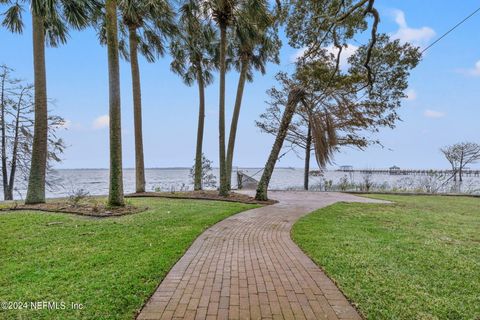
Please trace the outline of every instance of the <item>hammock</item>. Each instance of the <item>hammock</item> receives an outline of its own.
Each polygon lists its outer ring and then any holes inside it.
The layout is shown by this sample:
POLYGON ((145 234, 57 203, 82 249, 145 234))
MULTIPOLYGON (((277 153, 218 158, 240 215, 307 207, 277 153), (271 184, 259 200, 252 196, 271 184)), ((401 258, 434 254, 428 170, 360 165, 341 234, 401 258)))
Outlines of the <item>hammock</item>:
POLYGON ((239 190, 244 189, 256 189, 258 185, 258 181, 252 177, 247 175, 241 171, 237 171, 237 186, 239 190))

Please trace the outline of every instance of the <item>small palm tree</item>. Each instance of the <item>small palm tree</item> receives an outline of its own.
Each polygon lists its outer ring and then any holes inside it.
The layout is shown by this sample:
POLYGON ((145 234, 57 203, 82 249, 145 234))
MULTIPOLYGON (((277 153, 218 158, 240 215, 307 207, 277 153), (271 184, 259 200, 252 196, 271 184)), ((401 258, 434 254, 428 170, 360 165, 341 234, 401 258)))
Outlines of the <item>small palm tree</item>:
POLYGON ((231 123, 228 142, 226 163, 227 171, 228 189, 231 190, 231 180, 233 159, 237 128, 245 85, 246 81, 253 81, 253 74, 255 70, 265 75, 266 70, 266 65, 268 62, 279 63, 279 52, 281 45, 275 25, 275 20, 273 15, 269 13, 266 1, 254 8, 246 7, 234 27, 233 45, 234 47, 234 55, 231 59, 239 73, 239 78, 235 103, 231 123))
POLYGON ((131 67, 132 82, 134 109, 135 154, 136 164, 136 192, 145 192, 145 176, 142 125, 142 112, 140 74, 138 59, 138 51, 146 58, 148 62, 154 62, 159 56, 163 56, 165 49, 165 42, 177 32, 177 28, 174 20, 175 15, 171 6, 167 0, 147 0, 143 1, 131 0, 119 0, 118 6, 122 17, 121 32, 122 38, 128 38, 128 43, 129 51, 127 55, 124 45, 126 41, 120 40, 121 46, 121 50, 126 58, 129 58, 131 67))
POLYGON ((179 20, 180 31, 178 35, 171 45, 171 54, 173 58, 171 65, 172 71, 181 76, 185 83, 190 87, 196 81, 198 85, 199 93, 199 106, 197 136, 194 171, 194 190, 202 190, 202 166, 203 144, 205 109, 205 87, 213 82, 213 76, 211 72, 214 67, 214 63, 213 59, 215 50, 216 34, 212 26, 202 19, 201 13, 195 1, 189 0, 180 7, 180 22, 179 20))
POLYGON ((34 0, 15 0, 0 0, 0 7, 6 7, 1 24, 13 33, 22 33, 24 28, 23 13, 28 7, 32 16, 34 79, 35 92, 34 97, 35 122, 31 164, 26 201, 30 204, 45 202, 45 184, 48 148, 48 120, 46 74, 45 59, 45 44, 55 47, 66 42, 68 38, 68 28, 80 29, 85 27, 90 23, 93 13, 99 9, 101 4, 96 0, 73 1, 63 0, 52 0, 48 1, 34 0))

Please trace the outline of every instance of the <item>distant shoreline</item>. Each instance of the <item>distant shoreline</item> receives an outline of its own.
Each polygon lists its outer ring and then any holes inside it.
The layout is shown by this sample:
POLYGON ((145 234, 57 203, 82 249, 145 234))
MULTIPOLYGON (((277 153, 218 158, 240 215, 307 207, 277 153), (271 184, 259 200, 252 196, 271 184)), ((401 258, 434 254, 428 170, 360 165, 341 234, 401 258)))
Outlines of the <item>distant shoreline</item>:
MULTIPOLYGON (((145 168, 145 170, 189 170, 192 168, 188 167, 154 167, 150 168, 145 168)), ((63 171, 70 170, 68 171, 77 170, 110 170, 107 168, 59 168, 57 169, 55 168, 52 170, 57 171, 63 171)), ((282 169, 299 170, 303 170, 303 168, 299 167, 277 167, 274 169, 282 169)), ((261 167, 239 167, 237 168, 242 169, 259 169, 257 170, 264 169, 261 167)), ((123 168, 123 170, 135 170, 135 168, 123 168)), ((216 167, 211 168, 217 170, 220 168, 216 167)), ((335 169, 328 169, 331 170, 337 170, 335 169)), ((235 170, 237 167, 234 167, 235 170)))
MULTIPOLYGON (((109 170, 108 168, 54 168, 53 171, 98 171, 109 170)), ((190 170, 190 167, 152 167, 150 168, 145 168, 145 170, 190 170)), ((403 170, 424 170, 443 171, 447 171, 452 169, 450 168, 406 168, 403 170)), ((301 167, 277 167, 274 169, 291 170, 305 170, 301 167)), ((262 167, 234 167, 234 171, 236 168, 246 170, 262 170, 262 167)), ((353 171, 364 170, 390 170, 387 168, 360 168, 353 171)), ((350 171, 342 171, 337 168, 329 168, 324 171, 336 171, 348 173, 350 171)), ((135 168, 123 168, 123 170, 135 170, 135 168)), ((471 168, 471 170, 480 170, 480 168, 471 168)), ((217 170, 220 168, 214 167, 211 169, 217 170)), ((315 171, 319 169, 317 169, 310 171, 315 171)))

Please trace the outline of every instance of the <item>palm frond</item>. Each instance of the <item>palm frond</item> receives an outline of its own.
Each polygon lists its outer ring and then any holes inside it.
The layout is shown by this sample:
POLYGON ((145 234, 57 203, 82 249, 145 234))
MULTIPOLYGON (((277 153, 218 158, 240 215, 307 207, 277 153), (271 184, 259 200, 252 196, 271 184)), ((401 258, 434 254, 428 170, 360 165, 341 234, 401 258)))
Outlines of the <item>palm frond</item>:
MULTIPOLYGON (((24 23, 23 25, 22 12, 23 10, 21 5, 19 3, 15 3, 10 7, 3 13, 4 17, 2 21, 2 25, 7 28, 10 32, 15 33, 22 33, 23 31, 24 23)), ((4 2, 7 3, 9 2, 4 2)))

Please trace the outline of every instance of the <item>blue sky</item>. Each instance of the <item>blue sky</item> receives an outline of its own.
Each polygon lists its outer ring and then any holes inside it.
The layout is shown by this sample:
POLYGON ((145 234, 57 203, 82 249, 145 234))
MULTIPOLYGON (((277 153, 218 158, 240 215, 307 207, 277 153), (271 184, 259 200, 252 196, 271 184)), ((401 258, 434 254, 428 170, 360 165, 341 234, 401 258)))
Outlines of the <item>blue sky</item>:
MULTIPOLYGON (((480 12, 428 51, 410 78, 409 99, 405 100, 400 111, 403 120, 394 130, 384 129, 377 136, 385 147, 372 147, 364 151, 346 149, 336 155, 334 166, 348 164, 357 167, 388 167, 394 164, 410 168, 448 168, 439 151, 440 146, 461 141, 480 142, 479 122, 480 79, 480 12)), ((51 112, 63 116, 68 122, 68 129, 60 133, 69 145, 58 168, 108 168, 108 129, 105 125, 108 111, 108 89, 106 49, 100 46, 93 29, 80 32, 72 32, 68 44, 61 47, 47 49, 47 76, 49 97, 57 101, 51 112)), ((169 70, 170 57, 166 56, 155 64, 140 60, 143 93, 145 153, 146 167, 168 167, 189 166, 193 164, 197 115, 197 87, 186 87, 180 79, 169 70)), ((479 6, 479 1, 460 1, 452 5, 452 1, 384 0, 376 2, 382 18, 381 31, 424 47, 430 43, 479 6)), ((265 77, 257 74, 253 83, 247 84, 237 137, 237 143, 234 166, 260 167, 264 165, 274 138, 263 134, 253 124, 265 108, 266 90, 275 84, 274 75, 281 70, 291 71, 297 50, 290 48, 284 40, 280 65, 269 65, 265 77)), ((0 63, 14 68, 18 77, 33 81, 31 30, 28 22, 23 35, 12 35, 0 28, 0 63)), ((132 102, 129 64, 121 64, 124 167, 134 167, 132 102)), ((218 151, 218 81, 207 89, 207 110, 204 152, 217 165, 218 151)), ((227 124, 230 119, 238 76, 234 71, 227 75, 227 124)), ((303 160, 292 153, 281 159, 279 166, 301 167, 303 160)))

